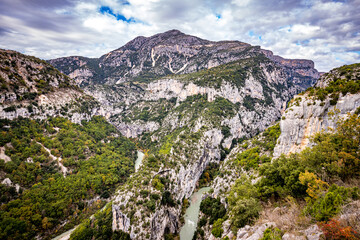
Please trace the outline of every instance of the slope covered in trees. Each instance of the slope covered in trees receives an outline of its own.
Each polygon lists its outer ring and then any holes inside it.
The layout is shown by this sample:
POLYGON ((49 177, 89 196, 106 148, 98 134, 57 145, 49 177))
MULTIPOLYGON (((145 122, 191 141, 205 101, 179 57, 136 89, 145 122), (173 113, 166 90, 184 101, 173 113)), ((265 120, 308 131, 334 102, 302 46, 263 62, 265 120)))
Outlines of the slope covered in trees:
POLYGON ((101 207, 114 191, 117 185, 124 182, 133 171, 136 152, 135 144, 120 135, 114 127, 107 123, 103 117, 95 117, 89 122, 83 121, 81 125, 73 123, 66 119, 57 117, 44 120, 19 119, 12 121, 0 120, 1 136, 0 146, 5 148, 5 154, 10 157, 11 161, 0 160, 0 174, 5 178, 9 178, 13 184, 19 184, 21 188, 17 192, 14 187, 1 185, 0 239, 32 239, 37 236, 45 237, 55 233, 61 226, 65 225, 64 229, 68 229, 101 207))

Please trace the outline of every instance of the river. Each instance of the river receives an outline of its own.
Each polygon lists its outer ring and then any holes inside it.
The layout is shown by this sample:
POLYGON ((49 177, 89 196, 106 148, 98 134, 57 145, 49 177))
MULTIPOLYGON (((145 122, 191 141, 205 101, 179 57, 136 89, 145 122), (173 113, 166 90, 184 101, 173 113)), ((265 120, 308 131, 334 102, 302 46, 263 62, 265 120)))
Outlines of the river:
POLYGON ((199 214, 201 201, 202 201, 202 195, 210 190, 210 187, 206 187, 202 188, 198 191, 194 193, 193 194, 190 199, 190 205, 186 211, 184 218, 185 220, 185 225, 181 228, 180 235, 180 240, 192 240, 194 234, 196 230, 198 221, 199 214))
POLYGON ((69 239, 71 234, 79 225, 76 226, 70 230, 66 232, 65 232, 58 236, 52 239, 53 240, 67 240, 69 239))
POLYGON ((137 172, 142 163, 142 161, 144 157, 144 153, 140 151, 137 151, 137 158, 135 162, 135 172, 137 172))

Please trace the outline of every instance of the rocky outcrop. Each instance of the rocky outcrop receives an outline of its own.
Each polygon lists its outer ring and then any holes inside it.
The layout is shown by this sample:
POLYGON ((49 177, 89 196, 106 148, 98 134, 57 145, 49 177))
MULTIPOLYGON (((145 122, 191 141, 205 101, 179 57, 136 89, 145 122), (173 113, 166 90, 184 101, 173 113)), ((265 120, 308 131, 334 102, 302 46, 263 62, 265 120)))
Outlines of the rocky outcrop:
POLYGON ((176 178, 177 180, 177 186, 176 184, 173 191, 176 195, 178 200, 182 200, 184 197, 189 198, 193 192, 196 186, 196 184, 205 168, 212 161, 218 162, 220 159, 220 151, 219 146, 223 137, 220 130, 214 129, 204 133, 204 136, 200 143, 202 147, 198 147, 197 152, 198 160, 185 166, 181 165, 179 172, 176 178))
MULTIPOLYGON (((258 240, 262 238, 265 230, 271 227, 275 228, 276 226, 277 225, 273 222, 268 222, 266 223, 265 223, 253 226, 246 225, 246 226, 238 230, 236 238, 236 240, 258 240)), ((316 224, 315 224, 302 231, 298 234, 297 235, 290 233, 286 233, 282 236, 282 240, 293 240, 297 239, 302 240, 317 240, 324 239, 324 235, 323 233, 316 224)))
POLYGON ((46 62, 34 57, 24 55, 14 51, 6 50, 0 50, 0 78, 2 86, 0 90, 0 118, 12 120, 19 117, 45 119, 51 116, 62 116, 68 118, 74 122, 79 123, 83 120, 88 120, 94 115, 101 113, 101 109, 96 101, 81 90, 76 86, 73 80, 63 74, 46 62))
POLYGON ((36 104, 34 104, 34 101, 24 101, 16 102, 10 105, 6 104, 0 106, 0 118, 10 119, 11 120, 15 119, 19 117, 39 119, 46 119, 50 116, 62 116, 68 118, 75 123, 79 123, 83 120, 88 120, 95 115, 99 115, 101 108, 99 108, 97 102, 82 93, 75 90, 67 89, 62 90, 58 90, 58 91, 40 95, 39 97, 35 99, 36 104), (89 108, 83 111, 81 109, 81 105, 85 102, 90 103, 89 108), (9 108, 11 105, 13 109, 10 112, 9 108))
MULTIPOLYGON (((282 154, 287 154, 299 152, 303 150, 307 147, 311 146, 310 138, 320 131, 335 130, 337 121, 346 117, 349 113, 352 114, 360 107, 360 93, 351 93, 349 92, 344 95, 342 92, 327 95, 324 99, 320 100, 319 97, 309 90, 303 94, 295 96, 287 109, 284 113, 280 122, 281 132, 278 142, 274 150, 274 157, 278 157, 282 154), (337 96, 335 101, 333 95, 337 96)), ((335 69, 326 74, 323 75, 316 85, 315 91, 326 88, 330 83, 341 79, 344 81, 351 80, 355 80, 359 78, 358 74, 360 71, 360 65, 355 65, 353 70, 346 75, 341 74, 344 70, 341 68, 335 69)))
POLYGON ((129 232, 130 228, 131 228, 130 224, 130 220, 126 215, 122 213, 117 205, 112 205, 113 219, 112 225, 112 229, 113 231, 120 230, 124 232, 129 232))
POLYGON ((275 223, 271 222, 267 223, 265 223, 261 225, 251 227, 248 225, 238 230, 236 238, 236 240, 257 240, 263 237, 263 234, 266 229, 270 227, 274 227, 276 226, 275 223))
POLYGON ((300 96, 295 96, 295 99, 302 99, 298 101, 298 105, 293 105, 289 108, 285 112, 280 123, 281 133, 274 151, 274 157, 278 157, 282 154, 286 154, 299 152, 303 150, 307 147, 311 146, 310 138, 320 131, 328 131, 336 128, 337 119, 346 117, 348 113, 354 113, 359 106, 360 108, 360 94, 348 94, 344 96, 340 96, 335 106, 330 104, 330 98, 327 98, 325 101, 315 100, 307 94, 300 96), (334 115, 328 113, 334 113, 334 115))
POLYGON ((0 183, 9 187, 14 187, 17 193, 19 193, 20 187, 20 185, 19 184, 15 184, 8 178, 6 178, 0 183))
POLYGON ((157 211, 152 219, 151 224, 151 234, 150 239, 154 240, 158 239, 162 239, 164 234, 172 233, 176 233, 178 231, 179 227, 178 218, 178 214, 179 214, 177 210, 172 208, 162 208, 158 211, 157 211))
POLYGON ((11 161, 11 158, 10 157, 6 155, 5 151, 5 147, 3 146, 4 147, 0 147, 0 159, 3 159, 5 163, 6 163, 11 161))

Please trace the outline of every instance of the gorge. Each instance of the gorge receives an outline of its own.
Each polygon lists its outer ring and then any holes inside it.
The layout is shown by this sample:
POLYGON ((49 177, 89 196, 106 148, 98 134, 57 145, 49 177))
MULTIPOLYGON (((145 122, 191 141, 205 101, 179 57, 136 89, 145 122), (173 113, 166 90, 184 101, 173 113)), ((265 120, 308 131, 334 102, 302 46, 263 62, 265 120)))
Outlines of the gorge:
POLYGON ((360 216, 359 210, 345 215, 358 205, 359 153, 360 64, 356 64, 340 67, 320 76, 311 60, 282 58, 260 47, 237 41, 209 41, 174 30, 148 37, 137 37, 123 46, 98 58, 75 56, 59 58, 45 61, 9 50, 0 50, 1 97, 0 101, 1 145, 3 149, 0 162, 0 173, 2 200, 0 219, 0 239, 50 239, 79 225, 71 234, 70 239, 257 239, 270 235, 279 235, 280 239, 319 239, 324 231, 319 222, 331 221, 336 215, 356 232, 360 230, 354 220, 360 216), (331 211, 325 213, 320 210, 325 201, 331 202, 331 211), (53 159, 58 159, 67 170, 65 175, 53 159), (286 216, 292 219, 287 223, 281 222, 286 216), (20 190, 15 190, 15 184, 20 185, 20 190))

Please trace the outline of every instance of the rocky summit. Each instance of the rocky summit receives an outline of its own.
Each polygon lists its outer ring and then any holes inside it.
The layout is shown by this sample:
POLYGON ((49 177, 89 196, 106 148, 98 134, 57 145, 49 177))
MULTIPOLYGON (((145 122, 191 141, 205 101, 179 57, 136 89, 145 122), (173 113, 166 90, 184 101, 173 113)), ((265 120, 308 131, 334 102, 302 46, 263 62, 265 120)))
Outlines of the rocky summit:
POLYGON ((196 72, 239 60, 246 59, 262 55, 269 59, 284 69, 292 80, 299 85, 303 84, 305 88, 313 84, 315 79, 319 77, 318 73, 314 68, 314 63, 309 60, 299 60, 285 59, 275 55, 270 51, 261 49, 260 47, 237 41, 225 41, 215 42, 206 40, 193 36, 187 35, 177 30, 172 30, 149 37, 138 37, 123 46, 100 57, 91 59, 77 56, 54 59, 48 62, 75 80, 77 84, 86 86, 100 83, 110 85, 123 83, 131 81, 144 82, 148 82, 163 76, 174 74, 183 74, 196 72))
POLYGON ((360 211, 351 211, 359 205, 359 143, 360 69, 358 64, 340 67, 320 76, 311 60, 282 58, 260 47, 237 41, 210 41, 172 30, 149 37, 137 37, 123 46, 98 58, 76 56, 53 59, 46 62, 8 50, 1 50, 0 62, 1 90, 0 120, 2 133, 0 172, 2 200, 0 219, 0 239, 48 239, 60 235, 66 239, 177 239, 185 240, 196 239, 320 239, 330 233, 329 225, 355 238, 359 237, 356 221, 360 211), (199 191, 204 192, 200 198, 193 194, 199 191))

